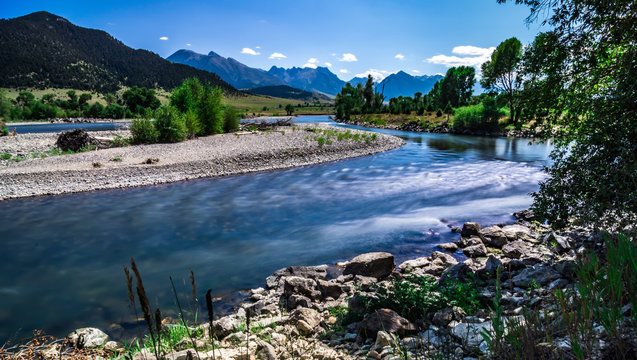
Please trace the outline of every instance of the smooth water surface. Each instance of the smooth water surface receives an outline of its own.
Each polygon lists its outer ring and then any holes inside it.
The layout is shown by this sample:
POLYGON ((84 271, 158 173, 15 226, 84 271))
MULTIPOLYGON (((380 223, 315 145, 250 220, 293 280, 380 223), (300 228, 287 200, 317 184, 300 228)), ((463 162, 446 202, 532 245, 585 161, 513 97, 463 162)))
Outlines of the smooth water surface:
MULTIPOLYGON (((81 326, 95 326, 107 329, 109 324, 131 322, 122 267, 131 256, 136 259, 152 302, 166 312, 175 310, 168 277, 179 279, 176 285, 186 295, 190 290, 184 283, 190 269, 194 270, 201 298, 208 287, 219 294, 263 285, 266 276, 284 266, 334 263, 368 251, 389 251, 396 255, 398 261, 432 252, 437 244, 454 238, 448 227, 470 220, 488 224, 512 221, 511 213, 530 206, 529 193, 537 189, 550 148, 547 144, 529 145, 529 140, 384 131, 404 138, 408 143, 401 148, 370 156, 306 167, 215 179, 207 179, 156 186, 4 201, 0 205, 0 342, 16 334, 23 334, 37 327, 58 336, 81 326)), ((327 117, 296 118, 300 122, 331 122, 327 117)))
POLYGON ((98 131, 117 130, 129 125, 127 122, 98 122, 94 123, 44 123, 22 124, 17 125, 7 124, 8 131, 12 131, 15 129, 18 134, 29 133, 45 133, 58 132, 77 129, 83 129, 89 131, 98 131))

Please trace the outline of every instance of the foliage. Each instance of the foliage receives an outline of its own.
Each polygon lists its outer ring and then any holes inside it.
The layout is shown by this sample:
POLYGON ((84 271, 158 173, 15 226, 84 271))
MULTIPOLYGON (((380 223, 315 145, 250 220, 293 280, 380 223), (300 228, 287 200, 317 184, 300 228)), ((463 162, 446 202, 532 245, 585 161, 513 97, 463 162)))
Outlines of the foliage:
POLYGON ((414 321, 420 319, 427 313, 451 306, 458 306, 469 313, 474 313, 478 308, 478 291, 474 283, 448 282, 440 286, 433 278, 426 276, 417 276, 409 275, 402 279, 391 279, 389 287, 378 286, 374 289, 376 296, 363 299, 366 314, 382 308, 388 308, 393 310, 408 319, 414 321))
POLYGON ((161 142, 181 142, 186 138, 187 130, 182 115, 174 107, 168 106, 163 106, 155 111, 155 117, 154 126, 158 134, 157 140, 161 142))
POLYGON ((506 93, 509 100, 509 106, 511 110, 511 122, 516 123, 519 116, 519 111, 516 111, 517 96, 521 86, 521 79, 519 73, 519 67, 522 56, 522 44, 517 38, 513 37, 501 42, 492 54, 490 60, 482 64, 481 70, 483 74, 481 82, 481 85, 487 89, 506 93))
POLYGON ((156 143, 159 137, 159 134, 152 120, 145 118, 141 118, 139 119, 134 119, 131 124, 130 129, 132 136, 132 142, 135 144, 151 144, 156 143))
POLYGON ((202 127, 199 119, 194 110, 189 110, 183 114, 183 118, 184 124, 186 128, 186 133, 188 138, 194 138, 197 134, 201 133, 201 129, 202 127))
POLYGON ((455 109, 455 113, 453 121, 453 128, 465 128, 475 130, 490 130, 497 129, 499 118, 505 114, 502 110, 498 109, 493 98, 486 98, 480 104, 462 107, 455 109))
POLYGON ((539 34, 524 55, 524 91, 522 95, 527 111, 558 130, 554 135, 557 149, 551 154, 554 163, 548 170, 549 176, 534 195, 534 211, 540 219, 547 220, 555 227, 564 227, 572 221, 619 229, 627 229, 637 223, 637 89, 637 49, 633 37, 637 30, 637 15, 633 1, 571 0, 543 2, 532 0, 515 0, 516 3, 528 5, 531 9, 530 22, 542 14, 549 14, 543 23, 552 27, 549 31, 539 34))
POLYGON ((154 90, 143 87, 134 86, 128 89, 122 94, 122 98, 127 108, 134 114, 142 114, 145 110, 145 108, 149 108, 153 110, 157 109, 161 105, 159 100, 155 95, 154 90))
POLYGON ((182 84, 173 90, 170 97, 170 104, 178 109, 183 113, 190 111, 196 112, 198 108, 200 99, 203 92, 203 86, 198 79, 194 78, 185 79, 182 84))
POLYGON ((223 131, 223 116, 222 93, 221 89, 217 87, 204 86, 201 98, 198 103, 198 113, 200 121, 202 125, 203 134, 208 135, 222 133, 223 131))
POLYGON ((286 114, 289 116, 291 116, 294 112, 294 108, 291 104, 287 104, 285 107, 286 114))
POLYGON ((115 104, 110 104, 112 105, 107 105, 103 110, 100 117, 104 118, 119 119, 124 118, 126 114, 126 110, 121 105, 115 104))
POLYGON ((224 115, 223 128, 224 132, 227 133, 233 132, 239 130, 239 117, 235 109, 231 107, 226 107, 224 111, 224 115))
POLYGON ((373 78, 369 75, 365 85, 359 84, 355 87, 348 83, 341 90, 336 96, 335 100, 336 116, 339 119, 349 120, 352 115, 378 113, 383 109, 384 96, 376 91, 374 88, 373 78))

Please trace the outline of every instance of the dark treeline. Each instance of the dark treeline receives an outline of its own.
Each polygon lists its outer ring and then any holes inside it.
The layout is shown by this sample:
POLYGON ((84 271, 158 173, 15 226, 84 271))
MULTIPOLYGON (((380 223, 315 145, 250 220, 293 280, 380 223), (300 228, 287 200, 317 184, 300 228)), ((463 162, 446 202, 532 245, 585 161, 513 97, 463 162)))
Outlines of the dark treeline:
POLYGON ((104 95, 106 106, 94 99, 92 93, 83 93, 78 95, 75 90, 66 91, 66 97, 60 98, 54 93, 47 93, 37 100, 34 94, 28 91, 20 91, 15 99, 9 101, 5 91, 0 91, 0 118, 15 120, 34 120, 56 118, 76 118, 80 117, 116 119, 138 117, 156 109, 161 105, 159 100, 156 96, 154 90, 135 86, 123 92, 120 98, 113 93, 104 95))

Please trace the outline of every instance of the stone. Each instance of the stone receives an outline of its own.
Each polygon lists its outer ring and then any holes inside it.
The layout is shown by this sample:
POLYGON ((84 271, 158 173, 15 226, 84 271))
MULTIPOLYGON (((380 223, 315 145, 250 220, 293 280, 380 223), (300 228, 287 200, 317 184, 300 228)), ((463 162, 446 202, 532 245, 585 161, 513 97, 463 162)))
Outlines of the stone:
POLYGON ((483 331, 488 331, 492 330, 492 326, 491 321, 485 321, 485 322, 476 324, 472 323, 471 324, 465 323, 459 323, 453 327, 450 331, 451 335, 461 342, 466 346, 473 347, 478 347, 483 340, 484 340, 480 333, 483 331))
POLYGON ((318 288, 322 295, 323 299, 331 298, 333 299, 337 299, 344 293, 343 289, 341 285, 334 281, 327 281, 318 279, 317 282, 318 288))
POLYGON ((278 287, 279 281, 282 277, 294 276, 311 279, 318 280, 316 279, 327 280, 327 265, 322 265, 320 266, 293 266, 285 268, 278 270, 268 277, 266 279, 266 285, 268 289, 273 289, 278 287))
POLYGON ((522 210, 520 211, 512 213, 514 217, 519 220, 526 221, 531 221, 535 219, 534 212, 530 210, 522 210))
POLYGON ((490 255, 486 262, 484 267, 475 272, 480 276, 484 278, 490 278, 495 276, 498 267, 502 266, 502 271, 505 270, 502 262, 494 256, 490 255))
POLYGON ((229 335, 237 330, 240 325, 239 321, 235 317, 231 316, 225 316, 213 322, 214 336, 218 338, 223 338, 229 335))
POLYGON ((457 244, 459 248, 463 248, 474 245, 483 244, 482 240, 478 237, 473 237, 469 238, 462 238, 455 244, 457 244))
POLYGON ((465 224, 464 222, 461 232, 461 236, 464 237, 468 237, 475 236, 479 235, 481 229, 480 225, 474 222, 466 222, 465 224))
POLYGON ((293 311, 290 316, 290 320, 289 321, 293 324, 295 324, 298 330, 305 335, 310 335, 316 333, 320 329, 321 317, 319 313, 315 310, 307 308, 302 308, 293 311))
POLYGON ((504 245, 502 248, 503 255, 509 258, 518 259, 525 254, 528 250, 527 246, 522 240, 518 240, 504 245))
POLYGON ((448 243, 439 244, 438 247, 445 251, 452 252, 454 252, 458 250, 458 245, 452 242, 448 242, 448 243))
POLYGON ((464 263, 457 263, 459 264, 453 265, 445 270, 440 277, 438 283, 442 284, 448 281, 463 281, 469 278, 469 274, 473 273, 468 265, 464 263))
POLYGON ((368 253, 357 256, 346 264, 343 274, 346 275, 350 274, 367 276, 379 279, 385 278, 394 271, 396 267, 394 262, 394 258, 392 254, 384 252, 371 252, 373 253, 368 253))
POLYGON ((563 236, 558 235, 554 232, 551 232, 547 237, 546 235, 545 241, 554 246, 555 250, 560 254, 564 254, 573 248, 568 238, 563 236))
POLYGON ((479 257, 483 257, 487 255, 487 250, 485 246, 481 244, 477 244, 479 245, 474 245, 467 247, 463 249, 463 253, 468 257, 472 258, 479 257))
POLYGON ((432 320, 432 323, 437 326, 444 327, 446 327, 453 319, 454 321, 454 316, 452 308, 448 307, 443 309, 442 309, 434 313, 432 320))
POLYGON ((123 345, 115 341, 107 341, 104 345, 104 350, 114 352, 120 350, 118 349, 123 349, 123 345))
POLYGON ((276 354, 275 348, 270 344, 264 341, 260 341, 257 346, 257 358, 261 360, 278 360, 278 356, 276 354))
POLYGON ((430 264, 431 260, 427 257, 421 257, 414 259, 408 260, 402 263, 398 266, 401 271, 404 272, 410 272, 417 268, 421 268, 426 266, 430 264))
POLYGON ((508 240, 507 236, 503 230, 498 226, 491 226, 481 230, 481 236, 483 243, 487 246, 497 248, 501 248, 507 244, 508 240))
POLYGON ((514 241, 520 238, 525 238, 531 235, 531 231, 528 227, 516 224, 512 225, 503 226, 502 230, 506 236, 509 241, 514 241))
POLYGON ((403 336, 416 331, 416 327, 410 322, 391 309, 380 309, 366 316, 359 325, 359 335, 363 338, 375 338, 380 330, 388 333, 403 336))
POLYGON ((55 145, 63 151, 78 151, 83 148, 85 148, 93 144, 94 140, 88 133, 86 130, 80 129, 73 129, 75 130, 66 131, 59 134, 55 145))
POLYGON ((295 294, 291 295, 287 298, 287 309, 290 310, 295 309, 299 307, 304 308, 311 308, 313 305, 312 301, 308 298, 302 295, 295 294))
POLYGON ((295 276, 284 277, 284 294, 287 298, 292 295, 302 295, 307 297, 313 300, 317 300, 321 298, 321 292, 317 289, 317 285, 316 281, 312 279, 295 276))
POLYGON ((535 267, 529 267, 524 269, 517 274, 512 279, 514 285, 520 287, 527 288, 535 283, 542 286, 548 284, 552 279, 556 279, 559 277, 556 272, 552 267, 548 266, 537 266, 535 267))
POLYGON ((441 260, 443 265, 453 265, 458 263, 458 262, 455 258, 448 254, 442 253, 444 252, 434 251, 431 256, 432 260, 441 260))
POLYGON ((107 342, 109 338, 108 335, 99 329, 95 328, 88 327, 86 328, 81 328, 76 330, 67 336, 68 339, 72 345, 79 349, 86 348, 91 349, 98 348, 102 348, 107 342))
POLYGON ((381 349, 387 346, 391 346, 393 344, 394 340, 394 339, 390 334, 386 332, 381 330, 382 331, 378 331, 375 342, 374 346, 381 349))

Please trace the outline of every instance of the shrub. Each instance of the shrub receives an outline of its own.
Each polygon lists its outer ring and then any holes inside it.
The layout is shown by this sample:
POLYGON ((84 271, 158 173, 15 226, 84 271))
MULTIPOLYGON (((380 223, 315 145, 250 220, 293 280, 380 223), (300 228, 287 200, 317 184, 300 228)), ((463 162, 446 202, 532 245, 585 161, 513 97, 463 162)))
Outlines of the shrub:
POLYGON ((154 125, 158 134, 158 140, 161 142, 179 142, 185 139, 187 131, 183 118, 176 108, 169 106, 161 106, 155 113, 155 119, 154 125))
POLYGON ((436 117, 440 117, 444 114, 443 113, 442 109, 438 108, 438 110, 436 112, 436 117))
POLYGON ((235 109, 229 106, 225 108, 224 117, 224 121, 223 128, 226 133, 237 131, 239 128, 239 118, 237 113, 235 109))
POLYGON ((152 120, 145 118, 139 119, 134 119, 131 124, 130 129, 132 136, 132 142, 136 144, 149 144, 156 143, 158 139, 159 134, 157 130, 154 125, 152 120))
POLYGON ((107 106, 106 106, 102 112, 101 117, 104 118, 120 119, 125 117, 126 113, 126 110, 121 106, 116 104, 112 104, 107 106))
POLYGON ((202 131, 202 127, 200 122, 194 110, 189 110, 183 114, 184 124, 186 128, 187 138, 193 138, 202 131))
POLYGON ((203 90, 202 97, 198 104, 198 114, 202 125, 203 133, 207 135, 221 133, 223 132, 223 118, 222 95, 221 89, 217 87, 205 86, 203 90))
POLYGON ((486 99, 484 102, 477 105, 473 105, 457 108, 455 111, 455 115, 453 123, 453 128, 461 128, 487 130, 495 129, 498 125, 498 120, 503 114, 502 112, 497 106, 494 99, 486 99))
POLYGON ((86 116, 93 118, 97 118, 100 117, 103 112, 104 108, 100 103, 96 102, 88 108, 86 112, 86 116))

